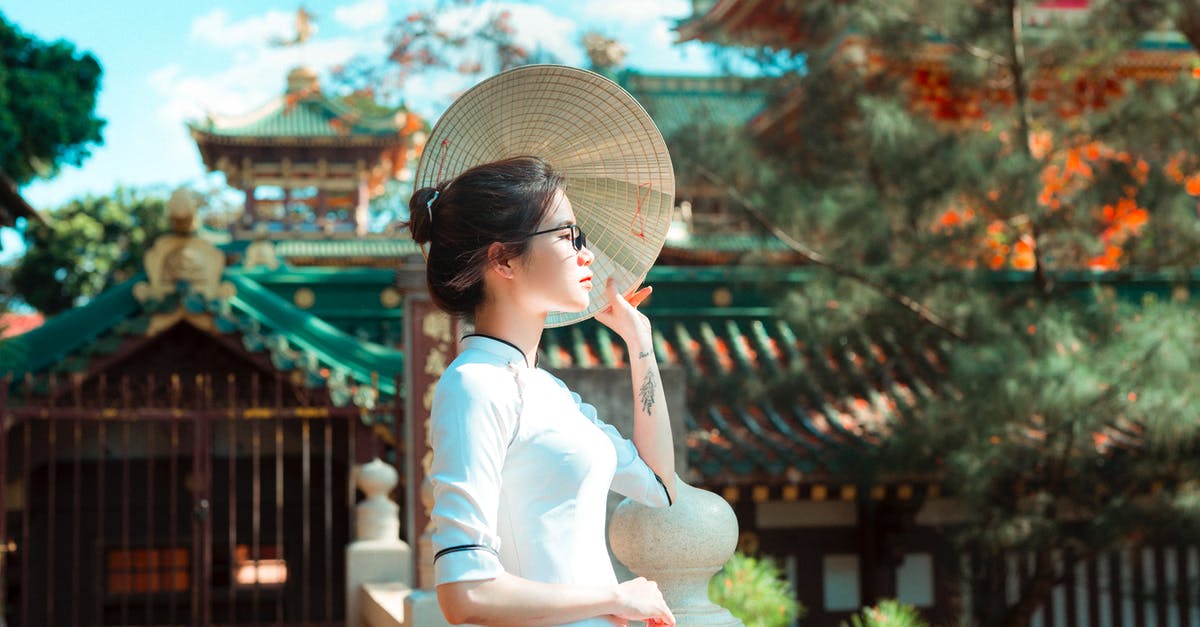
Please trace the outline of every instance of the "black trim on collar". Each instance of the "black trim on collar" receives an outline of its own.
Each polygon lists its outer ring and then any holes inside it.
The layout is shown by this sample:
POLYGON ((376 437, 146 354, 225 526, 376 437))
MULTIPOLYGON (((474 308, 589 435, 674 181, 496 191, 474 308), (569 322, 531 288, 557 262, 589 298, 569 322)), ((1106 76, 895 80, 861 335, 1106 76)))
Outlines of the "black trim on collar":
MULTIPOLYGON (((493 340, 502 343, 511 347, 524 357, 525 355, 523 350, 507 340, 490 335, 476 332, 464 335, 461 339, 465 339, 471 337, 481 337, 493 340)), ((535 362, 533 367, 537 368, 538 357, 535 353, 535 362)))

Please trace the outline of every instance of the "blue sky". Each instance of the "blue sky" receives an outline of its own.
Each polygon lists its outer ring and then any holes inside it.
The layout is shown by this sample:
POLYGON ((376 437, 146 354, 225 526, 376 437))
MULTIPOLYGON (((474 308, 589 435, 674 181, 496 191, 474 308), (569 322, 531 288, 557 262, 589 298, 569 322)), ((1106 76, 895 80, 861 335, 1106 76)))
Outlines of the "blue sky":
MULTIPOLYGON (((205 180, 204 168, 183 123, 209 113, 236 115, 250 112, 282 92, 286 70, 301 63, 321 72, 357 54, 383 56, 386 27, 413 11, 438 5, 437 0, 307 0, 302 5, 315 16, 317 32, 307 45, 297 48, 269 47, 271 38, 291 36, 299 3, 273 0, 229 0, 214 2, 164 2, 160 0, 113 0, 109 2, 67 2, 63 0, 8 0, 0 12, 25 32, 44 40, 65 39, 98 57, 104 72, 97 113, 107 121, 103 142, 81 168, 67 167, 54 180, 29 183, 20 192, 39 210, 55 207, 76 196, 107 193, 119 185, 134 186, 195 184, 205 180)), ((548 51, 567 64, 585 63, 579 40, 584 32, 592 29, 619 40, 628 48, 627 67, 649 73, 710 74, 719 68, 699 44, 675 45, 674 23, 692 12, 690 0, 479 1, 466 15, 482 13, 480 7, 510 10, 519 42, 548 51)), ((448 103, 449 95, 468 86, 459 76, 441 74, 409 82, 405 93, 409 106, 433 120, 448 103)), ((10 230, 0 230, 5 245, 0 261, 18 246, 18 236, 10 230)))

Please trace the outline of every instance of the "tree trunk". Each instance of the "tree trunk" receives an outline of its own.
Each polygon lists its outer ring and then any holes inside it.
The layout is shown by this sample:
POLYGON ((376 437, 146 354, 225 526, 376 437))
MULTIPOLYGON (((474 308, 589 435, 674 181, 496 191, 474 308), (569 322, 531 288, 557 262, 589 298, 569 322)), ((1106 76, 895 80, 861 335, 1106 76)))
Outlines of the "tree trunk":
POLYGON ((1177 22, 1176 27, 1185 37, 1194 49, 1200 50, 1200 0, 1186 0, 1181 3, 1181 12, 1177 22))

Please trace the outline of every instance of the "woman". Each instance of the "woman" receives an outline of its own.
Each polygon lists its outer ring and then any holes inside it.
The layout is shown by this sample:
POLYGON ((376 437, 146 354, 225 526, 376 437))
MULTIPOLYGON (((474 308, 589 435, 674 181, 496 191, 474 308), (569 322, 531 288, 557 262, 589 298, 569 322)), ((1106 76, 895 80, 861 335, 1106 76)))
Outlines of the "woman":
POLYGON ((635 392, 634 441, 625 440, 554 376, 536 367, 536 353, 547 315, 552 311, 577 312, 587 308, 593 287, 590 266, 594 258, 565 193, 563 179, 541 158, 519 157, 474 167, 447 182, 415 192, 410 202, 412 238, 420 245, 428 243, 427 280, 432 299, 443 311, 473 321, 475 332, 462 339, 461 352, 442 375, 433 400, 431 426, 435 574, 440 605, 449 622, 492 626, 623 625, 633 619, 674 626, 674 619, 655 583, 640 578, 617 584, 605 546, 604 519, 608 489, 653 506, 668 506, 675 499, 673 440, 647 318, 635 308, 650 292, 649 286, 624 299, 610 281, 604 288, 612 305, 596 317, 626 342, 635 392))

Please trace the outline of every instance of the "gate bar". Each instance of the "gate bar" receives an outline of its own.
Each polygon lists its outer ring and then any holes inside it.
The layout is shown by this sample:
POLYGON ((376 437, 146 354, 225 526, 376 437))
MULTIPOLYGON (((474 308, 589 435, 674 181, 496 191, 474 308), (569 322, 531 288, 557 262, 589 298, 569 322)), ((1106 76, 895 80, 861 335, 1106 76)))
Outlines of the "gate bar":
MULTIPOLYGON (((178 456, 180 447, 179 426, 179 421, 172 421, 170 425, 170 435, 171 447, 169 461, 169 479, 171 487, 168 491, 169 510, 168 515, 168 539, 171 550, 171 567, 170 571, 172 579, 167 600, 167 624, 171 625, 176 624, 175 613, 177 598, 176 578, 182 565, 178 563, 178 509, 179 505, 177 492, 180 485, 178 471, 178 456)), ((192 558, 188 552, 189 567, 192 558)))
POLYGON ((333 453, 333 417, 331 416, 324 420, 324 505, 324 529, 323 533, 325 553, 325 625, 331 624, 333 619, 333 568, 333 549, 332 545, 333 527, 332 469, 333 453))
MULTIPOLYGON (((284 509, 284 434, 281 410, 283 406, 282 393, 282 375, 276 371, 274 378, 275 385, 274 392, 274 406, 276 413, 275 425, 276 433, 276 483, 275 487, 276 505, 275 519, 276 527, 276 551, 279 559, 285 559, 285 542, 283 525, 284 509)), ((284 590, 276 595, 276 623, 278 627, 282 627, 284 618, 284 590)), ((294 586, 294 575, 295 569, 289 567, 288 576, 285 586, 290 587, 294 586)), ((252 383, 257 381, 257 373, 255 373, 252 383)))
POLYGON ((238 426, 234 419, 236 415, 236 400, 233 395, 234 391, 232 383, 233 375, 229 374, 227 380, 227 418, 225 422, 227 431, 228 453, 228 504, 229 582, 227 593, 228 605, 228 623, 236 626, 237 558, 237 494, 236 485, 237 437, 236 433, 238 426))
MULTIPOLYGON (((157 547, 155 541, 155 494, 154 485, 156 452, 155 447, 155 431, 159 426, 148 422, 145 426, 146 450, 146 478, 145 545, 147 549, 147 565, 150 570, 150 588, 156 596, 161 593, 164 582, 164 574, 166 570, 163 563, 164 558, 172 552, 174 547, 168 547, 166 551, 160 551, 157 547)), ((154 625, 154 603, 145 603, 145 624, 154 625)))
MULTIPOLYGON (((76 419, 73 430, 73 443, 72 448, 74 453, 73 466, 73 478, 72 511, 73 515, 72 550, 72 563, 79 565, 83 560, 81 553, 80 520, 83 520, 82 511, 82 422, 76 419)), ((80 621, 78 601, 81 593, 79 572, 81 568, 77 567, 71 569, 72 573, 71 580, 72 599, 71 608, 71 624, 75 626, 79 625, 80 621)), ((75 402, 79 403, 78 395, 75 402)))
MULTIPOLYGON (((57 464, 50 458, 47 469, 47 509, 46 534, 47 543, 46 566, 46 618, 47 624, 55 624, 54 617, 54 563, 55 543, 56 494, 57 464)), ((47 451, 57 451, 57 424, 52 423, 47 425, 47 451)), ((58 393, 57 376, 51 372, 50 379, 50 406, 54 408, 58 393)))
MULTIPOLYGON (((22 622, 30 622, 30 615, 28 585, 30 581, 30 510, 29 503, 32 492, 31 465, 30 461, 32 446, 32 429, 34 424, 30 421, 25 421, 23 432, 23 445, 22 468, 23 494, 24 501, 22 509, 22 542, 20 547, 22 579, 21 612, 22 622)), ((29 387, 33 387, 30 381, 29 387)))
MULTIPOLYGON (((132 523, 131 504, 132 491, 131 484, 131 437, 132 421, 127 416, 126 412, 122 412, 122 441, 123 447, 121 453, 122 477, 121 500, 121 546, 125 559, 131 560, 125 574, 129 577, 129 584, 121 595, 120 609, 121 625, 129 625, 129 601, 134 580, 132 576, 133 556, 131 548, 130 528, 132 523)), ((123 376, 120 383, 121 387, 122 407, 126 410, 132 406, 131 390, 128 376, 123 376)))
MULTIPOLYGON (((8 551, 9 541, 7 535, 8 502, 6 498, 7 474, 7 457, 9 424, 5 413, 0 414, 0 607, 7 607, 5 589, 8 583, 4 581, 3 573, 8 572, 5 565, 8 560, 8 551)), ((8 411, 9 393, 13 380, 12 372, 8 372, 0 381, 0 412, 4 412, 8 411)))
MULTIPOLYGON (((96 620, 101 625, 104 621, 104 600, 106 595, 108 582, 107 557, 103 540, 105 536, 105 520, 107 516, 105 488, 106 475, 107 427, 107 421, 100 421, 98 427, 97 442, 97 539, 95 546, 97 557, 96 562, 103 575, 97 578, 96 593, 96 620)), ((107 375, 102 372, 99 377, 98 386, 102 407, 107 405, 107 375)))
MULTIPOLYGON (((252 420, 251 465, 252 480, 251 491, 251 541, 250 556, 253 561, 255 576, 251 596, 251 615, 254 620, 259 620, 260 570, 262 561, 260 535, 261 531, 261 489, 260 456, 261 438, 259 420, 252 420)), ((252 381, 251 397, 247 407, 260 407, 258 391, 252 381)), ((229 385, 231 389, 236 387, 236 379, 232 374, 229 378, 229 385)), ((230 394, 232 408, 234 395, 230 394)))
MULTIPOLYGON (((73 514, 72 553, 72 563, 79 565, 82 561, 80 529, 80 522, 82 518, 82 422, 77 417, 73 426, 73 442, 74 460, 72 507, 73 514)), ((79 572, 81 568, 77 567, 72 569, 72 587, 71 624, 76 626, 80 624, 80 613, 78 600, 81 593, 79 572)), ((73 385, 74 405, 79 411, 83 409, 82 388, 82 378, 76 378, 73 385)))
POLYGON ((302 609, 301 613, 303 624, 307 625, 311 614, 311 604, 309 584, 311 577, 311 553, 310 549, 311 533, 311 500, 310 496, 311 484, 311 422, 307 418, 302 421, 302 521, 302 575, 301 579, 302 591, 302 609))

